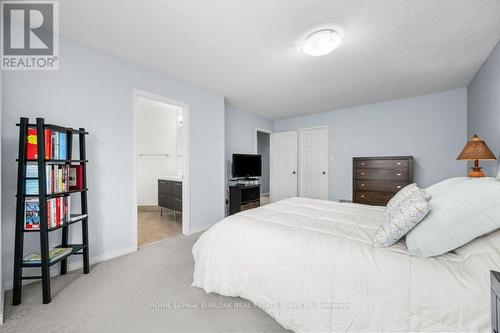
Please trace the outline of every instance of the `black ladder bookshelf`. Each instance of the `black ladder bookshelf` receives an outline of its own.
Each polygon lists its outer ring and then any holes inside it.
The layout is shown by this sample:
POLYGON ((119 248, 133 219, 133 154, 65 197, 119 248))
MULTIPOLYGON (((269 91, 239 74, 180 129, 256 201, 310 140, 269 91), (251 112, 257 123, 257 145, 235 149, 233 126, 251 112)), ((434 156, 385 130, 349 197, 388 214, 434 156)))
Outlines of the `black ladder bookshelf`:
POLYGON ((60 262, 60 274, 64 276, 67 272, 67 258, 72 255, 83 255, 83 274, 89 274, 88 220, 86 165, 86 153, 85 138, 87 133, 84 128, 74 129, 45 123, 43 118, 36 118, 36 124, 29 124, 29 118, 21 118, 18 125, 20 129, 19 140, 16 217, 14 263, 13 292, 13 305, 19 305, 21 301, 23 280, 42 279, 42 286, 43 304, 51 303, 50 276, 50 267, 60 262), (77 190, 70 190, 47 195, 46 178, 46 166, 51 164, 67 164, 71 165, 82 164, 82 188, 77 190), (49 227, 47 221, 47 199, 69 196, 73 193, 80 193, 81 207, 81 217, 71 221, 67 221, 58 227, 49 227), (67 143, 67 159, 61 160, 45 159, 45 132, 47 128, 60 132, 66 133, 67 143), (40 242, 41 262, 23 262, 23 251, 24 235, 28 232, 38 232, 40 236, 40 242), (39 201, 39 210, 40 226, 39 230, 25 229, 25 202, 28 197, 37 197, 39 201), (62 229, 61 243, 56 247, 71 248, 70 252, 59 258, 51 260, 49 258, 49 232, 62 229), (38 170, 38 195, 27 195, 25 189, 27 163, 36 163, 38 170), (28 160, 26 156, 28 128, 36 128, 37 136, 37 160, 28 160), (69 225, 81 222, 82 232, 82 244, 68 244, 69 225), (79 147, 79 160, 72 160, 73 135, 78 135, 79 147), (27 267, 41 267, 41 275, 33 276, 23 276, 23 269, 27 267))

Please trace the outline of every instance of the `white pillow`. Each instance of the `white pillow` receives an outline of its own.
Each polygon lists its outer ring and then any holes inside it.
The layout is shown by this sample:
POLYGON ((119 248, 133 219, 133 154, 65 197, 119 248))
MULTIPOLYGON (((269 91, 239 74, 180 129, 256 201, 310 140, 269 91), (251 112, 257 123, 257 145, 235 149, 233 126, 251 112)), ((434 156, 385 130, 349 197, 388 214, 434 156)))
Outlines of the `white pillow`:
POLYGON ((425 217, 429 212, 430 206, 426 199, 426 195, 425 191, 417 188, 414 192, 397 207, 386 212, 384 219, 379 228, 374 238, 374 245, 377 247, 387 247, 394 244, 405 235, 416 225, 425 218, 425 217))
POLYGON ((430 202, 431 212, 427 217, 408 233, 406 240, 409 254, 419 256, 427 257, 440 255, 453 250, 467 243, 500 227, 500 182, 494 178, 470 178, 456 183, 439 195, 433 196, 430 202))
POLYGON ((437 183, 430 186, 426 188, 426 192, 434 198, 444 193, 451 188, 459 184, 469 180, 469 177, 456 177, 452 178, 449 178, 437 183))

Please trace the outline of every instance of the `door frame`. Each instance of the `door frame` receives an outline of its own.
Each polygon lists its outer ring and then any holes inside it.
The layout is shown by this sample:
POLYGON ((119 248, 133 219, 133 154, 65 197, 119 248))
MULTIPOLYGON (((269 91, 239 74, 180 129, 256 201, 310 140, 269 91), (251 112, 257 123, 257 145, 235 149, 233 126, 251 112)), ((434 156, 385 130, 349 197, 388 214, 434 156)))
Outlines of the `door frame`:
MULTIPOLYGON (((257 154, 258 154, 258 132, 260 132, 265 133, 269 135, 269 149, 270 147, 270 135, 274 132, 271 130, 260 128, 255 128, 255 142, 254 153, 257 154)), ((270 170, 271 172, 270 162, 269 164, 269 187, 270 185, 270 170)), ((270 195, 270 188, 268 193, 261 193, 261 195, 270 195)), ((269 155, 269 163, 270 161, 270 153, 269 155)))
POLYGON ((132 193, 133 215, 132 231, 133 245, 137 249, 138 216, 137 209, 138 202, 137 195, 137 158, 138 154, 137 149, 137 114, 138 110, 137 106, 139 97, 150 99, 163 103, 176 106, 182 108, 183 123, 182 126, 183 171, 182 188, 182 234, 188 235, 190 230, 190 180, 190 153, 189 149, 190 127, 190 108, 189 104, 173 99, 147 92, 137 89, 133 89, 133 124, 132 137, 133 141, 132 146, 132 193))
POLYGON ((330 173, 329 169, 330 165, 329 144, 329 130, 328 125, 323 125, 319 126, 301 128, 297 129, 298 139, 297 146, 298 150, 297 155, 297 171, 298 175, 297 184, 297 194, 300 195, 300 186, 302 174, 299 170, 301 165, 301 143, 300 136, 302 131, 313 130, 326 129, 327 135, 326 145, 327 159, 326 158, 327 166, 327 181, 326 185, 327 199, 328 201, 329 193, 329 187, 330 173))
POLYGON ((258 150, 258 144, 257 133, 260 132, 266 133, 270 135, 270 134, 274 133, 274 131, 266 129, 260 128, 255 128, 255 138, 254 153, 257 154, 258 150))

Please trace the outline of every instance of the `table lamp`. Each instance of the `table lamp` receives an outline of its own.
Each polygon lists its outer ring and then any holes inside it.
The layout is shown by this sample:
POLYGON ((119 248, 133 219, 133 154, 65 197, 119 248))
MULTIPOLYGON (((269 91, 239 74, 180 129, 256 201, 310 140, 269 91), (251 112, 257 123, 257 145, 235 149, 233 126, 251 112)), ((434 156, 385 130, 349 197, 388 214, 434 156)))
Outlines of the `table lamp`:
POLYGON ((472 140, 467 143, 457 158, 457 160, 470 160, 475 162, 468 175, 470 177, 484 177, 485 175, 481 169, 482 169, 479 165, 479 160, 496 160, 495 156, 485 142, 482 140, 475 134, 472 139, 472 140))

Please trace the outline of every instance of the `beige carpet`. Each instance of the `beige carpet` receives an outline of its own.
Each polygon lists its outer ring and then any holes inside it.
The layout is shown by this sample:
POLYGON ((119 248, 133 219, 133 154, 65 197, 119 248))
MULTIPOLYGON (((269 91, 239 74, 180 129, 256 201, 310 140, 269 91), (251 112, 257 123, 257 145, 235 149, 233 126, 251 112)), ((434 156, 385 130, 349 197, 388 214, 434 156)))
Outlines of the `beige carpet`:
POLYGON ((84 275, 79 271, 74 271, 65 276, 52 278, 52 287, 53 301, 47 305, 42 305, 40 282, 36 282, 24 287, 22 304, 15 307, 11 306, 11 291, 7 292, 4 317, 5 323, 0 328, 0 332, 173 332, 286 332, 277 322, 261 310, 253 307, 250 302, 237 298, 233 298, 212 294, 206 294, 203 290, 190 286, 192 280, 193 262, 191 248, 199 235, 175 237, 141 248, 138 252, 92 266, 90 274, 84 275), (236 304, 242 302, 246 304, 243 308, 233 309, 222 308, 228 304, 236 304), (193 309, 208 304, 212 309, 193 309), (213 304, 218 304, 223 307, 214 309, 213 304))

